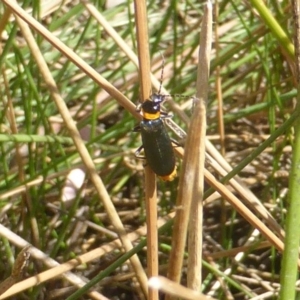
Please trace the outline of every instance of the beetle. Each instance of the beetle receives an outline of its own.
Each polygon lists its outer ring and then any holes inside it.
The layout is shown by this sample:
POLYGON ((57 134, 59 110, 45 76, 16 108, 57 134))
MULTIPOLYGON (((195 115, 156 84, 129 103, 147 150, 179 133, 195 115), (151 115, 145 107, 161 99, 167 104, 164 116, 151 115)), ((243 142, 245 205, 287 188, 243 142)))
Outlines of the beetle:
POLYGON ((137 110, 142 111, 143 119, 140 123, 133 131, 141 131, 142 145, 135 152, 136 157, 141 158, 145 158, 149 166, 153 171, 156 174, 164 181, 173 181, 177 174, 176 167, 175 156, 171 139, 168 134, 163 121, 164 118, 169 118, 172 116, 160 110, 160 104, 164 101, 166 96, 159 93, 154 93, 137 108, 137 110), (145 157, 141 157, 140 153, 142 149, 144 149, 145 157))

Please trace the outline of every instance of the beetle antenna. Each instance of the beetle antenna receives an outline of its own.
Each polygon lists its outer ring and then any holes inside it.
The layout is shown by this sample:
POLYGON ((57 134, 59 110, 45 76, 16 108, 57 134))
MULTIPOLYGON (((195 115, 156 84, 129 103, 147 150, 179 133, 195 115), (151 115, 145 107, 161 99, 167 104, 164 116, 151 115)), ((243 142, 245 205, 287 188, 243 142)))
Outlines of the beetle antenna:
POLYGON ((164 71, 165 61, 164 56, 161 52, 162 60, 162 67, 161 71, 160 84, 158 94, 161 94, 161 90, 163 81, 164 71))
POLYGON ((164 74, 165 60, 164 56, 162 52, 160 52, 162 58, 161 71, 159 90, 158 89, 157 95, 164 96, 164 98, 177 98, 194 99, 194 97, 193 96, 189 96, 178 94, 170 94, 162 95, 161 92, 163 82, 164 74))

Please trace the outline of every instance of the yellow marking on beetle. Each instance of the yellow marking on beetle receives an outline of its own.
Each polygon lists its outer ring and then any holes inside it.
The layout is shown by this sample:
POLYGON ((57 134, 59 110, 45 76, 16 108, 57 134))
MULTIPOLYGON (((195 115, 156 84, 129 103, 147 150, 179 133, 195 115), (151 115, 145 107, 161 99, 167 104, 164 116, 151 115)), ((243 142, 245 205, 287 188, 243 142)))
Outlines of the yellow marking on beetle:
POLYGON ((148 113, 144 111, 143 112, 143 117, 148 120, 154 120, 160 118, 160 111, 159 111, 155 113, 148 113))
POLYGON ((171 174, 163 176, 159 176, 159 178, 160 178, 164 181, 173 181, 177 175, 177 170, 176 165, 175 167, 171 174))

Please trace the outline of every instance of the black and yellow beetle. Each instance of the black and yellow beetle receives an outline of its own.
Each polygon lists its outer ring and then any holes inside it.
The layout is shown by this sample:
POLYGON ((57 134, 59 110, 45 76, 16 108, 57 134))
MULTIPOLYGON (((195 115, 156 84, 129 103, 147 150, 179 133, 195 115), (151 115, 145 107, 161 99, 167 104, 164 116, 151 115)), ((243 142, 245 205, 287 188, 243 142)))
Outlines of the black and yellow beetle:
POLYGON ((150 98, 143 102, 138 109, 142 111, 143 119, 140 123, 134 130, 141 132, 142 142, 142 146, 137 149, 135 153, 136 157, 141 158, 140 153, 142 149, 144 149, 145 157, 147 163, 154 173, 158 175, 163 181, 172 181, 177 176, 175 157, 172 142, 166 130, 163 120, 172 116, 160 111, 160 104, 164 101, 166 96, 158 93, 153 93, 150 98))

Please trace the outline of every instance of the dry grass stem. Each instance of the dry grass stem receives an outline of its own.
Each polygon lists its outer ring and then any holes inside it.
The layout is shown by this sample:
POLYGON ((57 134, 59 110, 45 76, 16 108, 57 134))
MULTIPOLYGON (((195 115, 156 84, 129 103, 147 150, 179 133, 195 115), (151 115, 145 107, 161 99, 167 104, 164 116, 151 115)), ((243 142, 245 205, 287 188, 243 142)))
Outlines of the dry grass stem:
POLYGON ((186 164, 191 168, 195 168, 195 171, 190 174, 193 186, 188 237, 189 247, 187 283, 188 287, 196 291, 201 290, 202 281, 201 274, 202 267, 203 229, 203 205, 204 183, 205 146, 206 132, 206 104, 208 100, 211 51, 212 37, 212 3, 208 1, 205 8, 204 13, 200 36, 199 55, 198 60, 197 81, 195 106, 189 129, 186 145, 186 151, 190 151, 191 148, 195 149, 193 154, 187 160, 186 164))
POLYGON ((179 283, 182 272, 183 257, 186 239, 188 223, 190 222, 189 250, 192 251, 188 267, 189 271, 188 276, 188 285, 198 290, 201 283, 200 271, 201 267, 202 223, 202 209, 203 183, 203 175, 205 151, 204 143, 204 139, 206 127, 205 115, 205 103, 207 98, 209 69, 211 32, 211 3, 206 12, 207 19, 204 18, 202 30, 201 43, 201 54, 199 54, 199 72, 203 75, 198 75, 197 84, 197 100, 192 119, 190 125, 185 146, 185 151, 181 173, 177 201, 177 211, 174 223, 174 228, 172 242, 172 247, 168 272, 168 278, 179 283), (192 208, 190 210, 192 201, 194 201, 192 208))
POLYGON ((161 291, 170 296, 177 298, 188 300, 216 300, 215 298, 209 297, 187 288, 164 277, 160 276, 158 277, 153 277, 149 279, 149 285, 152 289, 156 289, 161 291))
POLYGON ((205 171, 205 175, 206 181, 218 191, 230 204, 234 206, 239 213, 250 223, 255 227, 258 228, 263 235, 281 252, 283 251, 283 242, 262 222, 247 208, 242 204, 240 200, 235 197, 230 191, 215 179, 209 172, 205 171))
MULTIPOLYGON (((124 248, 128 251, 132 249, 132 245, 127 236, 122 223, 114 206, 106 190, 102 181, 98 175, 93 162, 81 138, 77 128, 64 101, 60 95, 55 83, 40 51, 31 33, 27 24, 16 16, 19 25, 36 61, 41 73, 56 104, 74 142, 90 176, 103 203, 110 218, 111 222, 114 226, 123 243, 124 248)), ((137 256, 134 256, 130 259, 135 270, 142 288, 145 292, 147 291, 146 284, 146 277, 143 269, 137 256)), ((19 13, 23 13, 15 3, 10 2, 12 10, 19 13)), ((110 90, 116 90, 109 83, 110 90)), ((118 95, 120 93, 116 89, 118 95)), ((91 68, 93 72, 96 72, 91 68)))
MULTIPOLYGON (((157 200, 156 181, 156 177, 152 170, 147 165, 145 168, 145 193, 146 209, 147 229, 148 227, 147 236, 147 246, 148 250, 147 254, 148 276, 149 277, 158 275, 158 246, 157 223, 157 200)), ((137 44, 139 63, 140 87, 141 102, 142 102, 149 98, 152 91, 150 76, 151 72, 150 65, 149 38, 148 33, 147 11, 146 0, 134 0, 135 8, 135 14, 137 37, 137 44)), ((158 294, 156 290, 148 290, 148 299, 154 300, 158 299, 158 294)))
POLYGON ((28 251, 29 247, 24 247, 18 255, 14 264, 12 271, 11 276, 4 281, 0 283, 0 296, 14 284, 21 279, 24 268, 28 262, 30 255, 28 251))
MULTIPOLYGON (((298 186, 293 175, 295 150, 297 131, 292 129, 299 117, 294 105, 298 99, 296 67, 290 32, 296 32, 285 16, 292 10, 279 1, 262 7, 261 1, 251 0, 251 4, 221 1, 214 6, 215 27, 214 48, 210 56, 211 16, 201 18, 207 4, 197 1, 124 1, 114 7, 116 1, 62 0, 18 3, 10 0, 0 0, 0 86, 0 195, 0 267, 1 271, 0 299, 17 298, 77 299, 82 298, 104 300, 120 297, 157 300, 160 291, 171 297, 197 299, 205 295, 220 299, 245 299, 278 298, 278 290, 294 291, 295 283, 288 279, 298 263, 297 229, 299 205, 289 199, 292 194, 298 199, 298 186), (174 118, 163 118, 177 155, 176 166, 181 175, 170 182, 156 181, 156 175, 135 156, 136 149, 141 145, 141 136, 135 129, 143 116, 135 107, 157 91, 167 96, 161 110, 174 118), (31 258, 21 272, 27 257, 21 255, 15 263, 15 253, 28 245, 31 258), (156 286, 149 284, 148 277, 156 277, 156 286), (295 255, 281 256, 283 249, 295 255), (199 54, 199 29, 201 25, 201 45, 199 54), (165 281, 169 274, 173 282, 165 281)), ((300 13, 297 6, 293 11, 296 20, 300 13)), ((160 150, 152 142, 150 149, 160 150)))
POLYGON ((128 99, 94 69, 87 64, 82 58, 75 53, 55 36, 32 17, 23 10, 16 2, 12 1, 3 0, 3 2, 12 9, 12 11, 43 36, 47 40, 57 49, 62 53, 79 68, 98 84, 100 86, 123 106, 135 116, 139 119, 139 114, 135 111, 135 107, 129 99, 128 99))
MULTIPOLYGON (((63 274, 68 281, 77 286, 82 286, 86 283, 74 274, 69 272, 82 264, 86 264, 92 261, 100 258, 106 254, 115 251, 123 246, 119 238, 109 243, 79 256, 76 258, 61 264, 58 263, 39 250, 31 246, 29 252, 34 260, 35 259, 41 261, 51 269, 40 273, 35 276, 26 279, 14 285, 14 288, 9 290, 4 294, 0 295, 0 299, 5 299, 25 290, 35 286, 38 283, 45 282, 63 274)), ((8 239, 12 243, 19 247, 26 247, 26 241, 20 238, 6 228, 0 225, 0 234, 8 239)), ((136 231, 128 234, 128 238, 133 242, 137 240, 142 236, 145 236, 147 232, 147 227, 143 226, 136 231)), ((159 219, 156 226, 160 227, 165 224, 167 219, 159 219)), ((92 291, 90 296, 96 295, 98 294, 92 291)), ((174 212, 168 217, 170 218, 174 217, 174 212)))

